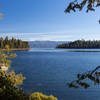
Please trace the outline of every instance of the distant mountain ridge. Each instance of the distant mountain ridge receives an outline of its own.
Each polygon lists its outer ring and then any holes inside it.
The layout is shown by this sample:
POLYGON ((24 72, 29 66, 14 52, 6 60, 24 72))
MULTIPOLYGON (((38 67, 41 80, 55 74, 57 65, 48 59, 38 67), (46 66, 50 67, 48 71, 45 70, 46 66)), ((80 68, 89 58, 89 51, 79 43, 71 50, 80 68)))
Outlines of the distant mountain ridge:
POLYGON ((67 43, 69 41, 29 41, 30 48, 56 48, 56 46, 60 44, 67 43))

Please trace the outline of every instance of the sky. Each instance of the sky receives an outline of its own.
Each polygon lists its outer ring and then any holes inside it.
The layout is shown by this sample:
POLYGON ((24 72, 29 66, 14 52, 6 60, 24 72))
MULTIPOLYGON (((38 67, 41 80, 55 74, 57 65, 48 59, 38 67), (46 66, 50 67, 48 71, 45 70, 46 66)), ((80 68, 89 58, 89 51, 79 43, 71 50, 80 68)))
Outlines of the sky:
POLYGON ((1 19, 0 20, 0 37, 4 37, 8 36, 10 38, 12 37, 17 38, 28 41, 41 40, 61 41, 71 41, 79 39, 92 40, 100 40, 100 25, 98 22, 98 21, 100 17, 100 8, 96 9, 96 11, 94 12, 85 13, 85 10, 81 11, 83 12, 78 12, 74 13, 72 12, 69 14, 65 14, 64 11, 68 4, 68 0, 0 0, 0 12, 4 13, 3 14, 3 18, 1 19))

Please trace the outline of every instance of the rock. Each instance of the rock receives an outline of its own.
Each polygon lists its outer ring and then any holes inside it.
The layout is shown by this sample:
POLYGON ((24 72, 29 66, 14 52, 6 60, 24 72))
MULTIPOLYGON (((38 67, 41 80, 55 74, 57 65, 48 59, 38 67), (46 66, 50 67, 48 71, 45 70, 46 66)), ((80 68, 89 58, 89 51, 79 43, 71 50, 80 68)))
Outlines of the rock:
POLYGON ((8 69, 8 68, 5 64, 1 63, 0 64, 0 70, 5 71, 9 70, 8 69))

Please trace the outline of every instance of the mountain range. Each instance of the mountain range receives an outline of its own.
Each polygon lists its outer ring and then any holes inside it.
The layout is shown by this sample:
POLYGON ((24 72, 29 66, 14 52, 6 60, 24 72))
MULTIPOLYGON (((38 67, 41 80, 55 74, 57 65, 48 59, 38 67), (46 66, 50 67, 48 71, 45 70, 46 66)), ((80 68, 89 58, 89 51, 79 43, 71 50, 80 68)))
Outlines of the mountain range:
POLYGON ((69 41, 29 41, 30 48, 56 48, 56 46, 60 44, 67 43, 69 41))

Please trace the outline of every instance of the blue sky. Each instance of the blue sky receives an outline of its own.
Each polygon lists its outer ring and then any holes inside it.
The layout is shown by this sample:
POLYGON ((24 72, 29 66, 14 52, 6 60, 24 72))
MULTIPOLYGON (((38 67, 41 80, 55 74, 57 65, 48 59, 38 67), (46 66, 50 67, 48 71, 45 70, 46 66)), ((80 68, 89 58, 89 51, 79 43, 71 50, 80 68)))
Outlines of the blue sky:
POLYGON ((66 14, 65 15, 64 10, 66 7, 68 2, 67 1, 69 0, 0 0, 0 3, 1 7, 0 12, 3 12, 4 16, 3 19, 0 20, 0 36, 5 37, 5 36, 9 36, 10 39, 13 35, 13 37, 18 38, 25 40, 31 41, 36 40, 52 40, 56 41, 61 40, 65 41, 81 39, 92 39, 90 40, 96 39, 100 40, 100 25, 98 22, 98 21, 100 17, 100 8, 96 9, 96 11, 94 12, 85 13, 85 11, 73 13, 72 11, 71 14, 66 14))

